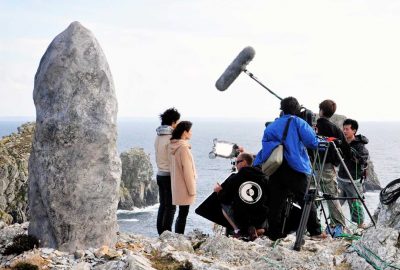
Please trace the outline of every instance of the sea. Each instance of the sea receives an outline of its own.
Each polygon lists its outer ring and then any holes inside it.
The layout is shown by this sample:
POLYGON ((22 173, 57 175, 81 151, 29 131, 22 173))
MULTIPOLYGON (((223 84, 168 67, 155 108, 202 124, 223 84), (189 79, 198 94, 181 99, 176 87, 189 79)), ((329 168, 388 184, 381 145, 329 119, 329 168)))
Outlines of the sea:
MULTIPOLYGON (((263 120, 247 119, 190 119, 193 123, 191 144, 198 175, 197 184, 197 198, 195 204, 191 206, 187 221, 186 232, 197 229, 205 233, 213 234, 213 223, 196 214, 194 211, 199 204, 210 195, 216 182, 222 183, 230 174, 232 169, 231 160, 218 157, 214 159, 208 158, 212 148, 214 139, 224 140, 243 146, 247 152, 257 153, 261 146, 261 140, 265 124, 263 120)), ((359 134, 365 135, 369 140, 367 147, 382 187, 384 187, 390 182, 400 177, 400 122, 360 122, 359 134)), ((154 148, 155 130, 159 124, 158 119, 123 119, 118 121, 118 149, 120 153, 134 147, 139 147, 149 154, 154 170, 154 179, 157 170, 155 164, 154 148)), ((120 231, 153 237, 157 236, 156 223, 158 204, 146 207, 129 210, 118 210, 117 215, 120 231)), ((21 120, 0 120, 0 137, 17 132, 17 127, 27 121, 21 120)), ((365 193, 367 207, 372 215, 379 204, 379 191, 365 193)), ((345 203, 344 212, 348 218, 349 211, 345 203)), ((325 222, 321 214, 322 224, 325 222)))

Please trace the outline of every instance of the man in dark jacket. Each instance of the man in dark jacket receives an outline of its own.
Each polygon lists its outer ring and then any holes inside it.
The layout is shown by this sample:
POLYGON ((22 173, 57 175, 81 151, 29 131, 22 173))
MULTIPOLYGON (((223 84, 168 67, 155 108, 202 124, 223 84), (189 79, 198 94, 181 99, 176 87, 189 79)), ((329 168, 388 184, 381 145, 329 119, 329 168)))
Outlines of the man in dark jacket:
POLYGON ((259 235, 263 234, 267 226, 267 214, 268 210, 267 206, 266 187, 266 178, 259 168, 251 167, 253 160, 253 156, 247 153, 242 153, 237 157, 236 164, 238 172, 231 175, 220 185, 218 184, 214 187, 214 191, 218 193, 218 197, 221 203, 223 214, 235 231, 235 235, 243 235, 245 231, 248 233, 250 240, 254 240, 259 235))
MULTIPOLYGON (((323 192, 337 198, 339 193, 335 166, 338 166, 340 162, 339 158, 333 148, 332 144, 324 151, 320 151, 316 164, 317 176, 321 176, 319 180, 320 185, 323 192), (327 156, 324 164, 322 164, 325 153, 327 156), (326 154, 325 151, 329 151, 326 154), (322 174, 320 171, 322 168, 322 174)), ((328 137, 333 137, 345 143, 345 137, 341 129, 329 120, 336 111, 336 103, 332 100, 326 99, 319 104, 319 118, 316 125, 318 135, 328 137)), ((327 203, 330 216, 330 226, 335 228, 338 224, 345 228, 346 224, 341 205, 338 200, 328 200, 327 203)))
MULTIPOLYGON (((358 128, 358 124, 356 120, 350 119, 346 119, 343 123, 343 132, 346 138, 347 143, 351 146, 351 155, 344 155, 344 162, 351 175, 358 190, 361 196, 363 196, 363 190, 362 183, 364 179, 369 155, 369 153, 365 146, 368 142, 368 139, 362 135, 356 135, 358 128)), ((338 175, 338 184, 341 191, 340 197, 357 197, 357 194, 344 167, 340 164, 338 175)), ((352 221, 357 223, 359 228, 364 228, 364 215, 362 205, 358 199, 349 199, 348 202, 352 221)))

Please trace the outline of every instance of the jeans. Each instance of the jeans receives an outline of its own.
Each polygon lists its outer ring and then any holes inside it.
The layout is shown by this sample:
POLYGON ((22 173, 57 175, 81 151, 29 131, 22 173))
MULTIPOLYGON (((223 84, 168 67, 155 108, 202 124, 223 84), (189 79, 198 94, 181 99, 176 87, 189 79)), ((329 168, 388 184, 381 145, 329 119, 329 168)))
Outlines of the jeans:
POLYGON ((175 222, 175 233, 184 234, 186 224, 186 220, 189 212, 189 205, 182 205, 180 206, 179 207, 179 213, 177 218, 175 222))
POLYGON ((171 176, 161 176, 157 175, 157 183, 159 187, 159 198, 160 204, 158 212, 157 221, 157 230, 159 235, 166 230, 172 231, 172 225, 176 209, 176 205, 172 205, 171 181, 171 176))

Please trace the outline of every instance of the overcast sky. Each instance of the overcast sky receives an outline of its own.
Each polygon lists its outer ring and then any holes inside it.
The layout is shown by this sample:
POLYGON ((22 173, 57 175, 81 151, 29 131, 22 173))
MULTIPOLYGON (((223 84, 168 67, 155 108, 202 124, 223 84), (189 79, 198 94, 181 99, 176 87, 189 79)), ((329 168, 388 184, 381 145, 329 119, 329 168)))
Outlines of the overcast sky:
POLYGON ((318 103, 325 99, 334 99, 338 105, 337 113, 363 121, 400 121, 399 106, 400 72, 400 1, 395 0, 357 1, 348 0, 282 1, 185 0, 101 1, 0 1, 0 116, 35 116, 35 109, 32 98, 34 76, 42 56, 54 37, 66 29, 71 22, 78 21, 94 33, 105 53, 113 75, 119 106, 119 117, 154 117, 167 108, 174 106, 182 112, 183 118, 200 117, 260 118, 270 120, 279 114, 279 100, 270 94, 245 74, 241 74, 228 90, 220 92, 214 86, 216 80, 244 47, 252 46, 257 53, 247 68, 262 82, 282 97, 295 96, 299 102, 314 111, 318 111, 318 103))

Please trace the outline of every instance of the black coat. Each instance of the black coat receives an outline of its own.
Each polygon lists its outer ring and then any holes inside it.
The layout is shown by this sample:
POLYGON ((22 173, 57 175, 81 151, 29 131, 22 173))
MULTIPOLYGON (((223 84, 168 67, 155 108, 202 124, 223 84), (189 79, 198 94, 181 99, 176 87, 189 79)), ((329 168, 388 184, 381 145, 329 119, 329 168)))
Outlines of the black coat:
MULTIPOLYGON (((349 147, 347 143, 344 135, 341 129, 328 119, 322 117, 317 120, 316 128, 317 126, 317 135, 328 137, 334 137, 340 141, 338 144, 346 156, 348 153, 349 147)), ((340 160, 335 151, 332 145, 329 145, 327 157, 325 163, 330 163, 337 167, 340 163, 340 160)), ((321 162, 325 153, 324 151, 319 151, 321 162)))
MULTIPOLYGON (((369 157, 369 152, 365 146, 369 141, 365 136, 361 135, 356 135, 354 140, 349 144, 351 149, 351 156, 344 156, 344 162, 350 173, 353 179, 354 180, 362 178, 364 175, 369 157)), ((340 164, 338 175, 341 178, 345 179, 349 179, 349 177, 345 170, 345 168, 340 164)))
POLYGON ((223 189, 218 193, 218 197, 221 203, 231 205, 232 207, 234 220, 240 228, 246 228, 250 226, 260 227, 264 222, 266 220, 268 211, 267 202, 267 179, 260 169, 255 167, 243 167, 238 173, 230 175, 221 185, 223 189))

